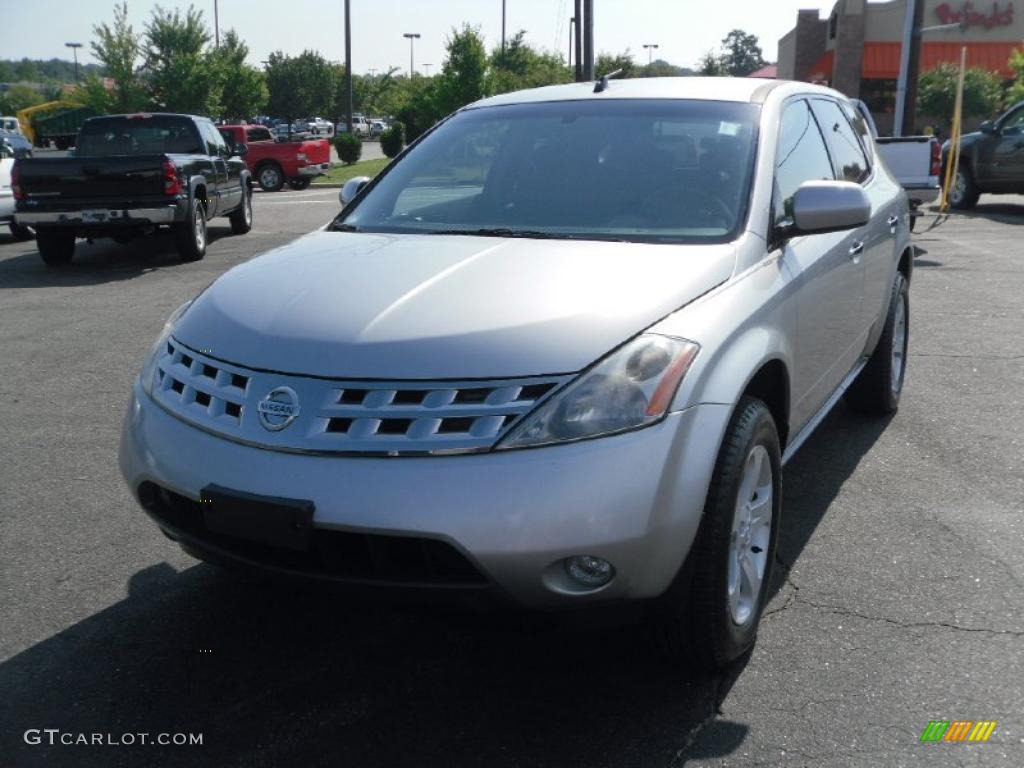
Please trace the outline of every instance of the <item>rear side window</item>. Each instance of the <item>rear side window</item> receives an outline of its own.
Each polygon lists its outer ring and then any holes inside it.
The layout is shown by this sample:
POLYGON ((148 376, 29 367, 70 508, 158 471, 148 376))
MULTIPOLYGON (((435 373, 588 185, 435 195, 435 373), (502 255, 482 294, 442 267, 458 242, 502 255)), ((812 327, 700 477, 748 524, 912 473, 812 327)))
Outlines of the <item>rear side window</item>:
POLYGON ((835 101, 815 98, 812 102, 813 109, 826 139, 834 163, 837 178, 848 181, 859 183, 865 180, 871 172, 862 146, 847 117, 835 101))
POLYGON ((778 224, 791 219, 793 198, 800 185, 810 180, 834 180, 833 167, 820 132, 806 101, 800 100, 791 103, 786 107, 781 120, 776 160, 775 179, 775 200, 773 214, 774 223, 778 224))
POLYGON ((247 140, 251 142, 260 141, 272 141, 273 138, 269 130, 265 128, 255 128, 247 130, 247 140))

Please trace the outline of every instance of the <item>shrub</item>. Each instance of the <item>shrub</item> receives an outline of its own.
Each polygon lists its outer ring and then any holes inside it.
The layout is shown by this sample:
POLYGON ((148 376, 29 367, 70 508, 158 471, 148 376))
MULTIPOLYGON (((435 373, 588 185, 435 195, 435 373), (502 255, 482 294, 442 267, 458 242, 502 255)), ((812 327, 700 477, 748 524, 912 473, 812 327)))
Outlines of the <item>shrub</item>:
POLYGON ((382 152, 389 158, 394 158, 401 152, 405 144, 405 128, 403 123, 397 121, 381 133, 380 142, 382 152))
POLYGON ((361 140, 356 134, 346 132, 339 134, 335 137, 334 142, 339 158, 344 164, 349 165, 356 163, 361 158, 362 144, 361 140))

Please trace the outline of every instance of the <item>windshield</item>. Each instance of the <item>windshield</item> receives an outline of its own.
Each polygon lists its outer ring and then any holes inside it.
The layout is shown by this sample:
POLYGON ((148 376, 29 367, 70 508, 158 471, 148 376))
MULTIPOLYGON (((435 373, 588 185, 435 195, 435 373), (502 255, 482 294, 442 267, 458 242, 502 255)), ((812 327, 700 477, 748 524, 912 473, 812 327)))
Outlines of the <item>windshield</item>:
POLYGON ((357 204, 334 223, 339 229, 375 232, 482 234, 486 235, 651 241, 716 242, 732 239, 745 219, 756 142, 759 107, 750 104, 686 100, 585 100, 477 108, 457 114, 424 139, 384 175, 357 204))
POLYGON ((192 120, 186 117, 170 116, 147 116, 118 117, 87 121, 83 126, 77 144, 77 155, 82 156, 106 156, 162 154, 202 154, 202 143, 192 120))

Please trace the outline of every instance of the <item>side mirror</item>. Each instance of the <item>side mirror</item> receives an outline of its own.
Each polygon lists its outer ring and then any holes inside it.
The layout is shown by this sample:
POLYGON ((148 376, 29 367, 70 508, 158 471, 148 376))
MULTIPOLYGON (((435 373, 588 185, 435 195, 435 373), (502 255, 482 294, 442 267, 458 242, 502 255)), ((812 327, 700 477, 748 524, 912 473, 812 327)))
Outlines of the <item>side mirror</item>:
POLYGON ((370 177, 362 176, 350 179, 344 184, 339 193, 339 198, 340 202, 343 207, 347 205, 355 198, 366 184, 371 181, 370 177))
POLYGON ((798 188, 793 199, 793 235, 816 234, 852 229, 868 224, 871 212, 871 202, 861 186, 852 182, 840 181, 807 181, 798 188))
POLYGON ((981 123, 979 127, 979 131, 984 134, 993 135, 997 134, 998 131, 994 123, 990 120, 986 120, 981 123))

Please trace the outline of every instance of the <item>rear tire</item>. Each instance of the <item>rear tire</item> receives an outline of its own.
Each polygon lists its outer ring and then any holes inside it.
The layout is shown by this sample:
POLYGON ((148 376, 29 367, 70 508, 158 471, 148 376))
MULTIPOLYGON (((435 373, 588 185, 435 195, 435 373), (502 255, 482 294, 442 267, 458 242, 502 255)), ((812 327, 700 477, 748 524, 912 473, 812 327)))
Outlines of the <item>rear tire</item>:
POLYGON ((239 235, 248 233, 252 227, 252 192, 247 186, 243 191, 243 198, 239 208, 229 215, 229 220, 233 234, 239 235))
POLYGON ((40 228, 36 232, 37 246, 41 257, 46 266, 57 267, 69 265, 73 257, 75 246, 75 233, 69 230, 40 228))
POLYGON ((952 208, 959 210, 968 210, 975 207, 980 197, 980 192, 975 183, 969 167, 958 166, 956 177, 953 181, 949 194, 949 201, 952 208))
POLYGON ((908 285, 902 273, 897 273, 892 289, 884 327, 877 345, 868 362, 846 394, 847 401, 854 410, 870 416, 885 416, 897 412, 905 377, 910 321, 910 311, 908 285))
POLYGON ((274 162, 266 162, 257 169, 257 181, 264 192, 277 192, 282 188, 285 182, 285 177, 282 169, 280 165, 274 162))
POLYGON ((32 227, 18 224, 16 223, 9 224, 9 229, 11 233, 17 240, 22 241, 30 240, 35 237, 35 233, 32 227))
POLYGON ((311 179, 307 178, 298 178, 296 179, 290 179, 288 182, 289 187, 293 190, 297 191, 301 191, 309 187, 311 183, 311 179))
POLYGON ((772 576, 781 512, 781 449, 776 425, 767 406, 760 400, 744 396, 733 414, 718 455, 700 527, 683 568, 655 611, 655 629, 664 651, 670 658, 704 670, 725 667, 753 647, 772 576))
POLYGON ((174 223, 173 229, 178 255, 182 261, 199 261, 205 256, 207 232, 205 205, 197 199, 193 199, 190 204, 188 217, 185 222, 174 223))

